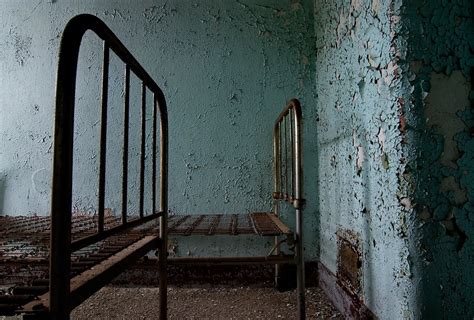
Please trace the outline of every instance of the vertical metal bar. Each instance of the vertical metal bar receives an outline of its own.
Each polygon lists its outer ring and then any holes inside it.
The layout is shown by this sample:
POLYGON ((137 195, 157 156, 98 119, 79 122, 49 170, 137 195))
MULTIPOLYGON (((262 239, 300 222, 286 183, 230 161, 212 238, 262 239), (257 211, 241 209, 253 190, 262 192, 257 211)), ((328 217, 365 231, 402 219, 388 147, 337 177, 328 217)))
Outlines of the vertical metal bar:
POLYGON ((291 162, 290 165, 290 173, 291 171, 290 178, 291 176, 290 183, 290 200, 292 203, 295 198, 295 159, 294 140, 294 136, 295 134, 293 130, 293 119, 294 121, 293 112, 293 108, 290 108, 288 116, 289 116, 290 124, 290 132, 289 136, 290 144, 290 150, 289 150, 291 154, 290 157, 291 162))
POLYGON ((296 218, 297 222, 296 233, 296 241, 295 245, 297 265, 297 299, 298 319, 305 319, 305 286, 304 263, 303 250, 302 225, 301 227, 302 219, 301 220, 302 214, 300 209, 296 209, 296 218))
POLYGON ((80 36, 86 31, 74 25, 71 20, 66 27, 61 40, 56 85, 53 168, 52 183, 50 247, 49 276, 50 281, 49 288, 50 313, 49 318, 56 320, 69 319, 70 293, 70 283, 71 219, 72 187, 73 171, 73 149, 75 97, 77 66, 80 42, 80 36))
POLYGON ((296 208, 296 227, 295 238, 296 236, 295 246, 297 265, 297 293, 298 315, 298 319, 305 319, 305 290, 304 267, 303 236, 302 223, 303 197, 303 186, 302 157, 302 143, 301 134, 302 128, 301 117, 301 109, 298 101, 294 100, 293 102, 294 106, 292 112, 294 112, 295 138, 294 142, 295 154, 295 200, 293 204, 296 208))
POLYGON ((279 140, 280 154, 279 152, 280 162, 280 199, 282 199, 283 191, 283 182, 284 178, 283 175, 283 171, 282 169, 284 165, 282 151, 282 134, 283 132, 282 127, 282 123, 280 120, 279 125, 279 140))
POLYGON ((153 99, 154 99, 153 108, 153 117, 152 140, 152 213, 154 214, 156 211, 156 176, 157 172, 156 167, 156 154, 157 150, 156 146, 157 122, 157 109, 156 94, 154 94, 153 99))
POLYGON ((275 212, 274 212, 278 217, 279 213, 279 200, 281 189, 281 152, 280 141, 281 143, 280 136, 280 123, 276 123, 274 130, 273 142, 274 162, 274 206, 275 212))
MULTIPOLYGON (((155 95, 154 101, 158 103, 160 108, 160 188, 160 210, 163 214, 160 218, 160 234, 159 263, 160 295, 160 320, 167 320, 167 265, 168 221, 168 122, 166 110, 166 103, 163 96, 159 96, 155 95)), ((158 106, 155 106, 155 114, 158 106)))
POLYGON ((144 191, 145 169, 145 148, 146 126, 146 86, 144 82, 142 82, 142 94, 141 117, 141 146, 140 169, 140 190, 139 209, 139 213, 141 219, 144 215, 144 191))
POLYGON ((285 200, 289 199, 288 198, 288 142, 287 123, 287 116, 285 116, 284 119, 284 154, 285 160, 284 158, 285 166, 285 200))
POLYGON ((102 78, 101 117, 100 140, 99 178, 98 203, 98 233, 102 233, 104 229, 105 193, 106 169, 106 152, 107 130, 108 87, 109 67, 109 47, 106 41, 104 41, 103 48, 103 67, 102 78))
MULTIPOLYGON (((281 166, 280 143, 280 124, 279 122, 275 125, 273 139, 274 163, 274 200, 273 198, 274 206, 274 214, 279 217, 280 211, 280 204, 281 170, 280 164, 281 166)), ((274 278, 275 286, 277 289, 280 285, 281 268, 279 264, 275 264, 275 271, 274 278)), ((275 255, 280 255, 279 237, 275 235, 274 240, 276 247, 275 255)))
MULTIPOLYGON (((70 285, 69 279, 70 267, 71 219, 73 152, 74 105, 74 89, 61 87, 67 87, 67 84, 63 86, 58 82, 56 104, 54 155, 52 193, 51 216, 50 260, 49 266, 50 292, 49 296, 51 316, 52 319, 69 319, 70 285), (73 96, 67 96, 68 93, 73 96)), ((62 72, 58 70, 58 79, 62 72)), ((59 69, 61 71, 61 62, 59 69)))
POLYGON ((125 69, 124 92, 124 129, 123 150, 122 173, 122 224, 127 224, 127 213, 128 205, 127 207, 128 195, 128 166, 129 132, 129 108, 130 100, 129 102, 130 90, 130 66, 126 63, 125 69))

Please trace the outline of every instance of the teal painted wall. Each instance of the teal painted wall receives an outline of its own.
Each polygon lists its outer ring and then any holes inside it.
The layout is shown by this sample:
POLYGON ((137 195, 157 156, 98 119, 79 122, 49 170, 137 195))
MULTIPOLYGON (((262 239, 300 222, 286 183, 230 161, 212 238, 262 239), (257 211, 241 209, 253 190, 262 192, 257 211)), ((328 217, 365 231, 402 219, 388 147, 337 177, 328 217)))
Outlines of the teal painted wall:
POLYGON ((404 169, 402 139, 399 120, 399 99, 404 92, 401 87, 399 69, 394 41, 399 31, 399 24, 395 17, 397 8, 394 3, 387 1, 324 1, 314 0, 316 45, 316 75, 315 80, 318 116, 316 121, 319 158, 318 183, 320 195, 319 207, 320 221, 320 262, 336 275, 339 270, 338 235, 350 234, 359 241, 362 264, 360 270, 361 290, 358 294, 359 299, 381 319, 408 319, 413 317, 416 300, 411 272, 407 218, 403 206, 410 206, 409 198, 399 192, 399 181, 404 169))
POLYGON ((358 298, 381 319, 471 319, 473 315, 473 237, 472 208, 473 176, 472 109, 474 96, 472 87, 474 34, 472 1, 315 1, 316 67, 315 85, 317 94, 319 166, 318 177, 320 192, 320 260, 332 273, 338 274, 339 263, 337 235, 350 233, 360 239, 362 291, 358 293, 358 298))
MULTIPOLYGON (((0 15, 0 199, 0 214, 48 214, 49 208, 51 172, 54 89, 58 47, 62 30, 69 19, 79 13, 91 13, 104 20, 162 87, 168 102, 170 125, 170 193, 169 200, 171 213, 236 213, 271 209, 272 175, 272 132, 273 122, 289 98, 298 97, 305 108, 304 115, 308 122, 314 117, 313 77, 314 73, 312 13, 312 2, 263 0, 222 2, 208 1, 142 1, 132 4, 127 1, 10 1, 2 1, 0 15)), ((98 158, 96 148, 99 129, 98 116, 101 58, 101 45, 92 34, 86 34, 80 56, 77 97, 75 181, 74 210, 93 212, 96 208, 97 172, 98 158)), ((109 168, 120 168, 122 131, 118 128, 123 120, 121 112, 123 66, 112 56, 110 79, 110 119, 116 126, 109 126, 109 168)), ((129 213, 138 210, 138 164, 138 150, 139 132, 132 126, 130 156, 130 194, 129 213)), ((305 223, 308 258, 317 257, 317 235, 311 231, 317 228, 316 201, 309 197, 305 223)), ((110 170, 107 177, 107 206, 120 213, 120 175, 110 170)), ((308 140, 306 146, 307 194, 315 195, 316 182, 310 178, 315 169, 315 141, 308 140)), ((203 247, 183 244, 177 251, 181 254, 201 254, 223 252, 217 245, 223 241, 205 240, 203 247)), ((131 122, 138 120, 139 85, 132 76, 131 122)), ((257 244, 250 242, 243 248, 230 249, 228 253, 257 250, 257 244)), ((147 129, 151 128, 151 115, 147 116, 147 129)), ((294 217, 289 212, 287 218, 290 225, 294 217)), ((309 137, 314 128, 305 126, 309 137)), ((147 156, 152 153, 147 139, 147 156)), ((150 209, 150 192, 145 198, 150 209)), ((226 243, 232 247, 234 239, 226 243)))
POLYGON ((415 222, 412 253, 413 261, 416 270, 415 279, 421 282, 419 318, 430 319, 472 319, 474 315, 474 219, 474 145, 473 141, 474 115, 473 73, 474 69, 474 3, 470 1, 407 1, 402 13, 404 43, 400 43, 400 47, 405 48, 403 66, 404 87, 410 92, 402 111, 407 120, 405 153, 408 164, 404 173, 408 190, 412 195, 413 209, 410 214, 415 222))

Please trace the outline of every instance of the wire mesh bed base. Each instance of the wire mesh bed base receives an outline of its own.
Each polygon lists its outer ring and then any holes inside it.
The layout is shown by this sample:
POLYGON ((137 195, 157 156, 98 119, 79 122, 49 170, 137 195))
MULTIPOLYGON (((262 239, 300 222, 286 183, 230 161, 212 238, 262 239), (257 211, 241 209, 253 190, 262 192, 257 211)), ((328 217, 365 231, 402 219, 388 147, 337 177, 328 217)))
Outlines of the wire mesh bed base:
POLYGON ((255 212, 246 214, 218 214, 186 215, 173 215, 168 217, 168 231, 170 235, 232 235, 254 234, 264 236, 270 236, 287 235, 291 234, 290 229, 283 224, 277 216, 270 212, 255 212))
MULTIPOLYGON (((11 315, 31 311, 40 314, 49 289, 50 217, 40 216, 2 216, 0 220, 0 314, 11 315)), ((90 290, 89 286, 97 286, 99 282, 113 277, 116 272, 104 277, 103 272, 113 265, 122 264, 121 270, 129 265, 129 253, 135 253, 138 248, 142 255, 156 248, 158 226, 156 221, 151 221, 83 248, 72 253, 70 273, 72 290, 90 290)), ((195 235, 256 235, 265 236, 290 235, 291 231, 272 213, 262 212, 245 214, 173 215, 169 217, 169 234, 186 236, 195 235)), ((96 215, 77 213, 72 215, 72 239, 77 240, 94 233, 97 228, 98 220, 96 215)), ((177 258, 175 264, 189 263, 260 263, 264 262, 273 263, 280 261, 291 261, 291 258, 277 260, 275 256, 266 257, 232 257, 200 260, 196 259, 177 258)), ((104 229, 108 230, 120 225, 120 218, 107 211, 104 217, 104 229)), ((129 221, 134 221, 132 215, 129 221)))
MULTIPOLYGON (((23 216, 7 217, 0 217, 0 315, 12 315, 20 313, 31 313, 38 317, 48 303, 48 294, 50 287, 49 271, 50 233, 50 217, 23 216)), ((92 290, 92 288, 109 281, 141 256, 157 247, 156 223, 150 222, 114 235, 71 253, 71 263, 69 277, 71 281, 71 293, 78 292, 72 295, 79 298, 75 301, 71 301, 72 306, 78 305, 92 290)), ((97 217, 87 214, 72 214, 72 240, 77 240, 93 234, 97 228, 97 217)), ((119 225, 120 219, 107 213, 104 217, 105 230, 109 230, 119 225)))

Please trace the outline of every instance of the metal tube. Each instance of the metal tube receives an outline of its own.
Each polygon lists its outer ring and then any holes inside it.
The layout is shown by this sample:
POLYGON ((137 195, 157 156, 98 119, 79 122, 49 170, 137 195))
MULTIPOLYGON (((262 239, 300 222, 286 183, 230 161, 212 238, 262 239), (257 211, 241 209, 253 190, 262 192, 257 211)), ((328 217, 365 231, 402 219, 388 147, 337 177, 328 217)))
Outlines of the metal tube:
POLYGON ((280 136, 281 132, 280 127, 280 123, 277 123, 274 128, 273 142, 274 162, 274 196, 273 194, 274 202, 274 206, 275 212, 274 212, 278 217, 279 213, 279 201, 281 189, 281 166, 280 143, 280 136))
POLYGON ((280 185, 280 190, 279 199, 283 199, 283 167, 284 163, 282 153, 282 131, 283 133, 282 126, 282 121, 278 122, 279 128, 279 149, 280 169, 279 173, 280 185))
POLYGON ((140 167, 140 190, 139 209, 139 213, 141 219, 144 215, 144 196, 145 166, 145 148, 146 126, 146 86, 144 82, 142 82, 142 94, 141 117, 141 144, 140 167))
POLYGON ((72 181, 73 157, 73 140, 76 76, 80 41, 74 39, 82 37, 81 30, 73 29, 68 22, 63 34, 60 47, 57 78, 56 85, 55 126, 52 187, 51 214, 50 258, 49 269, 50 288, 49 295, 51 319, 69 319, 69 307, 70 299, 69 290, 71 223, 72 181))
POLYGON ((155 213, 156 209, 156 176, 157 172, 156 167, 156 154, 157 150, 156 146, 157 120, 157 114, 156 97, 154 94, 153 99, 154 97, 153 112, 153 117, 152 138, 152 213, 155 213))
POLYGON ((160 218, 160 234, 159 263, 160 295, 160 320, 167 320, 167 264, 168 254, 167 250, 168 230, 167 220, 168 216, 168 122, 166 110, 166 103, 164 97, 155 95, 154 100, 158 105, 155 105, 155 115, 158 106, 160 109, 160 176, 160 210, 164 213, 160 218))
POLYGON ((122 224, 127 224, 127 211, 128 207, 127 203, 128 193, 128 166, 129 132, 129 121, 130 87, 130 68, 127 63, 125 67, 124 93, 124 127, 123 150, 122 173, 122 224))
MULTIPOLYGON (((274 194, 273 198, 274 206, 274 214, 279 217, 280 211, 280 198, 281 176, 281 169, 280 164, 281 160, 280 149, 280 123, 277 123, 274 128, 273 142, 274 160, 274 194)), ((280 266, 277 262, 275 265, 275 272, 274 277, 275 287, 279 288, 280 282, 280 266)), ((280 254, 279 237, 275 235, 274 242, 276 246, 275 254, 278 255, 280 254)))
POLYGON ((295 132, 293 130, 293 112, 289 112, 288 115, 290 122, 290 135, 289 133, 288 138, 290 141, 290 147, 288 151, 291 153, 290 156, 290 162, 291 162, 289 166, 290 174, 290 202, 291 200, 292 202, 295 197, 295 172, 294 168, 295 164, 294 141, 294 136, 295 132))
POLYGON ((107 130, 107 119, 108 97, 108 88, 109 66, 109 48, 107 42, 104 40, 103 57, 102 89, 101 113, 100 144, 99 184, 98 197, 98 232, 100 233, 104 231, 105 192, 106 170, 106 152, 107 130))
POLYGON ((305 290, 304 267, 303 236, 302 212, 304 203, 303 196, 303 183, 302 160, 302 144, 301 133, 302 129, 301 118, 301 108, 297 100, 292 100, 294 116, 294 124, 295 130, 294 134, 295 170, 295 200, 293 203, 296 209, 296 217, 295 244, 297 264, 297 293, 298 315, 298 319, 305 319, 305 290))
POLYGON ((304 266, 303 245, 302 230, 301 226, 302 222, 302 214, 300 209, 296 209, 296 218, 297 222, 295 248, 296 252, 297 274, 297 301, 298 319, 305 319, 305 289, 304 266))
POLYGON ((168 259, 168 263, 171 265, 199 264, 212 265, 234 265, 245 264, 243 265, 252 264, 264 264, 287 263, 291 264, 295 263, 294 256, 285 255, 279 256, 265 256, 243 257, 238 256, 218 257, 177 257, 168 259))
POLYGON ((287 122, 287 117, 286 117, 283 119, 284 123, 284 154, 285 174, 285 196, 284 194, 285 200, 288 200, 288 145, 287 147, 288 143, 287 122))

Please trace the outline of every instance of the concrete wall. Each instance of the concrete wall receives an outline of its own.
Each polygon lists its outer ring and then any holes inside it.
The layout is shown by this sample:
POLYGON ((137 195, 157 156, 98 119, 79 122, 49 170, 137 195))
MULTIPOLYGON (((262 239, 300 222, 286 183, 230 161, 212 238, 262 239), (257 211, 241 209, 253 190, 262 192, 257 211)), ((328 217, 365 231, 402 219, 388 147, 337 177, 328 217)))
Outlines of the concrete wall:
POLYGON ((449 2, 445 1, 407 1, 402 10, 402 19, 404 40, 398 43, 402 49, 404 87, 409 94, 402 108, 402 113, 406 120, 406 139, 408 143, 405 148, 407 166, 404 173, 405 189, 411 196, 413 206, 409 213, 414 221, 412 257, 416 279, 422 283, 419 295, 420 318, 433 319, 472 319, 474 315, 474 263, 474 175, 474 146, 473 141, 474 113, 473 75, 474 69, 474 5, 472 1, 449 2))
MULTIPOLYGON (((238 1, 228 2, 202 1, 142 1, 132 4, 126 1, 12 1, 2 1, 0 16, 0 186, 0 214, 47 214, 49 210, 51 172, 54 88, 58 47, 62 30, 69 19, 79 13, 91 13, 104 20, 162 87, 169 104, 170 134, 170 209, 172 213, 234 213, 271 209, 272 173, 272 123, 289 98, 296 97, 301 99, 309 123, 314 116, 312 78, 314 74, 312 12, 310 1, 238 1)), ((100 42, 91 34, 86 34, 81 52, 78 78, 74 188, 74 210, 96 210, 97 170, 98 158, 96 148, 99 129, 98 115, 101 59, 100 42)), ((120 168, 122 131, 119 124, 124 120, 121 113, 123 65, 112 55, 110 80, 111 122, 115 126, 109 126, 109 168, 120 168)), ((138 166, 138 152, 139 130, 131 125, 129 212, 137 209, 138 166)), ((120 213, 120 175, 114 170, 109 170, 107 178, 107 206, 120 213)), ((310 198, 306 218, 308 257, 317 256, 316 234, 309 231, 317 228, 315 201, 310 198)), ((305 168, 309 176, 315 169, 315 148, 308 139, 306 157, 310 160, 305 168)), ((139 96, 131 101, 131 121, 138 121, 139 96)), ((307 179, 307 193, 316 194, 314 179, 307 179)), ((139 92, 139 83, 132 76, 132 97, 139 92)), ((149 158, 151 150, 147 139, 147 154, 149 158)), ((151 120, 148 114, 147 129, 151 128, 151 120)), ((316 129, 306 126, 307 134, 316 129)), ((248 244, 248 251, 257 246, 248 244)), ((190 247, 181 247, 184 254, 190 247)), ((147 203, 150 209, 148 192, 147 203)))

